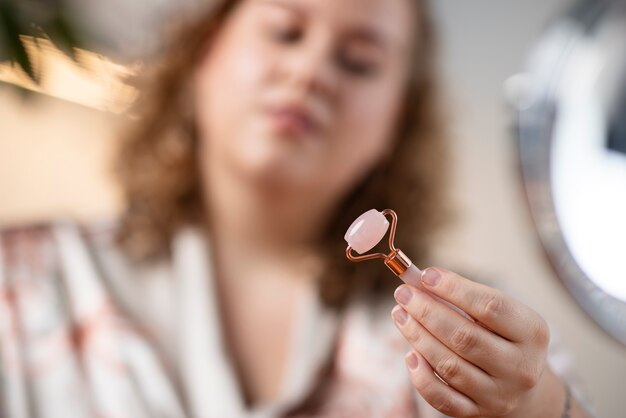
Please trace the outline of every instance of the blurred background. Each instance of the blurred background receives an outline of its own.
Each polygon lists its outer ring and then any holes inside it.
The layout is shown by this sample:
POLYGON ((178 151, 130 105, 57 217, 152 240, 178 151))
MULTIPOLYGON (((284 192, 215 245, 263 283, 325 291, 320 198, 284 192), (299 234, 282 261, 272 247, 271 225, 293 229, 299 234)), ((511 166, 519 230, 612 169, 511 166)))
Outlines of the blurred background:
MULTIPOLYGON (((444 81, 454 156, 453 194, 458 216, 457 224, 448 231, 437 248, 437 261, 443 266, 457 266, 491 280, 501 280, 505 288, 540 312, 552 326, 553 333, 570 355, 569 360, 600 417, 611 418, 625 417, 626 399, 622 394, 626 375, 626 349, 608 336, 586 316, 560 284, 541 250, 526 204, 520 177, 516 143, 513 132, 514 113, 505 101, 504 86, 507 79, 525 68, 530 51, 553 18, 572 4, 573 0, 477 0, 471 1, 437 0, 432 2, 440 29, 442 77, 444 81)), ((70 3, 82 28, 88 28, 89 38, 99 53, 75 52, 72 58, 42 40, 34 64, 48 69, 37 85, 5 63, 0 70, 0 226, 15 225, 68 216, 86 220, 115 216, 123 205, 112 179, 109 163, 127 116, 124 110, 136 93, 119 80, 138 70, 137 59, 156 51, 155 34, 173 0, 110 1, 76 0, 70 3), (16 84, 37 92, 25 94, 16 84)))

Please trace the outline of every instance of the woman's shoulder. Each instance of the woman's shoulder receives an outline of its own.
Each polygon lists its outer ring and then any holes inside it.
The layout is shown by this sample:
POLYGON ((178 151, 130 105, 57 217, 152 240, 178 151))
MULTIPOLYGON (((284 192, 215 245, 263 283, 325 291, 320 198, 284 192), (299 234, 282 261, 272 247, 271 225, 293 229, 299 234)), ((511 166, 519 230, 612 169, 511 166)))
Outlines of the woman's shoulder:
POLYGON ((24 224, 0 226, 0 262, 5 270, 14 267, 43 268, 50 265, 53 260, 58 257, 60 249, 69 245, 84 247, 99 247, 103 249, 116 247, 116 238, 118 227, 118 222, 111 220, 103 220, 88 222, 81 222, 70 219, 58 219, 48 221, 24 224))
POLYGON ((170 274, 169 260, 161 260, 148 263, 138 261, 128 256, 118 243, 119 222, 109 220, 88 222, 63 219, 42 223, 0 228, 0 311, 18 309, 13 300, 37 301, 23 306, 27 312, 40 312, 42 306, 59 307, 65 304, 84 304, 86 299, 90 299, 98 303, 105 301, 125 311, 137 305, 145 296, 144 287, 169 281, 170 274))
POLYGON ((117 234, 120 222, 117 219, 111 218, 87 221, 81 221, 70 218, 58 218, 44 221, 0 225, 0 239, 3 243, 15 245, 22 244, 26 242, 43 244, 46 242, 54 239, 55 232, 63 230, 70 231, 83 239, 91 240, 112 240, 117 234))
POLYGON ((70 219, 58 219, 45 222, 6 226, 0 226, 0 287, 14 287, 21 283, 49 281, 56 282, 67 276, 82 271, 79 275, 92 277, 98 281, 122 281, 127 278, 142 275, 146 271, 145 264, 128 256, 119 243, 118 236, 120 221, 107 219, 86 222, 70 219), (84 274, 86 268, 89 274, 84 274))

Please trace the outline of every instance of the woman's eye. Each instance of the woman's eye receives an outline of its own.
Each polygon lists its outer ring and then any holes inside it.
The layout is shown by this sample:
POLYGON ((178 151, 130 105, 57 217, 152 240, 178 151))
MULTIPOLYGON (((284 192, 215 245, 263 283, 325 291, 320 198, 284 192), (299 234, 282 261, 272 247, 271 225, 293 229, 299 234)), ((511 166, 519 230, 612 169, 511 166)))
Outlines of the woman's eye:
POLYGON ((339 66, 345 71, 353 75, 361 77, 365 77, 374 76, 379 69, 378 65, 370 59, 366 58, 358 57, 354 57, 344 53, 339 53, 337 59, 339 66))
POLYGON ((279 42, 288 44, 298 42, 302 37, 302 31, 299 27, 293 26, 289 26, 287 27, 283 27, 275 28, 271 29, 271 35, 273 39, 279 42))
POLYGON ((270 40, 287 44, 297 42, 303 37, 304 29, 302 24, 295 18, 283 12, 275 12, 267 17, 264 23, 264 29, 270 40))

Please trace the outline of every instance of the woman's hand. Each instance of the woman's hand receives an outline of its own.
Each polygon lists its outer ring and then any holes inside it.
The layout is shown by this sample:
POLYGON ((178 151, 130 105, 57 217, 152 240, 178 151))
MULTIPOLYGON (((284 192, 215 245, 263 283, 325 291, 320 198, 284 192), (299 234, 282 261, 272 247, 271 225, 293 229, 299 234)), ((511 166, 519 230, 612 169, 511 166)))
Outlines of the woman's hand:
POLYGON ((455 417, 524 417, 561 418, 565 389, 545 365, 549 336, 548 325, 535 311, 499 291, 439 268, 429 268, 422 273, 422 283, 428 291, 460 308, 478 322, 472 322, 425 292, 413 286, 403 285, 396 290, 395 296, 400 306, 396 306, 392 313, 395 323, 414 349, 406 358, 412 382, 425 400, 442 413, 455 417))

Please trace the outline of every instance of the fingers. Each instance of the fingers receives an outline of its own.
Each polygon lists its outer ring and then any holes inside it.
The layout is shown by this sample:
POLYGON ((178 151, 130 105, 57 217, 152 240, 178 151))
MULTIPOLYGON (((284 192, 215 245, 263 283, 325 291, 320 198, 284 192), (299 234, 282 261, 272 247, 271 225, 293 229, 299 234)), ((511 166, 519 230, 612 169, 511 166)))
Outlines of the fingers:
POLYGON ((507 360, 512 357, 511 352, 516 349, 510 342, 492 333, 481 326, 463 317, 445 305, 426 293, 409 286, 399 286, 395 293, 396 299, 409 314, 423 326, 436 338, 447 347, 471 363, 493 376, 499 376, 507 371, 507 360))
POLYGON ((545 322, 536 312, 510 297, 490 287, 475 283, 451 272, 441 269, 429 268, 424 271, 421 278, 423 289, 407 285, 399 286, 395 295, 401 306, 394 307, 393 316, 399 329, 416 351, 407 358, 413 384, 427 401, 446 415, 457 416, 504 416, 519 406, 521 401, 531 393, 537 393, 536 388, 545 368, 545 355, 549 339, 548 327, 545 322), (478 322, 473 322, 449 307, 449 303, 461 309, 478 322))
POLYGON ((547 328, 540 316, 531 309, 507 295, 490 287, 474 282, 452 272, 439 268, 427 268, 422 275, 422 283, 429 291, 460 308, 491 330, 510 341, 523 342, 530 340, 547 338, 547 328))
POLYGON ((445 346, 409 315, 400 306, 396 306, 392 312, 393 319, 400 331, 415 350, 423 356, 430 366, 446 383, 478 404, 487 404, 497 389, 495 381, 483 371, 466 361, 445 346))
POLYGON ((423 356, 415 352, 410 352, 405 359, 412 383, 422 396, 429 404, 442 413, 447 416, 461 417, 478 416, 480 411, 478 407, 472 400, 460 393, 452 387, 447 385, 433 374, 433 370, 423 356))

